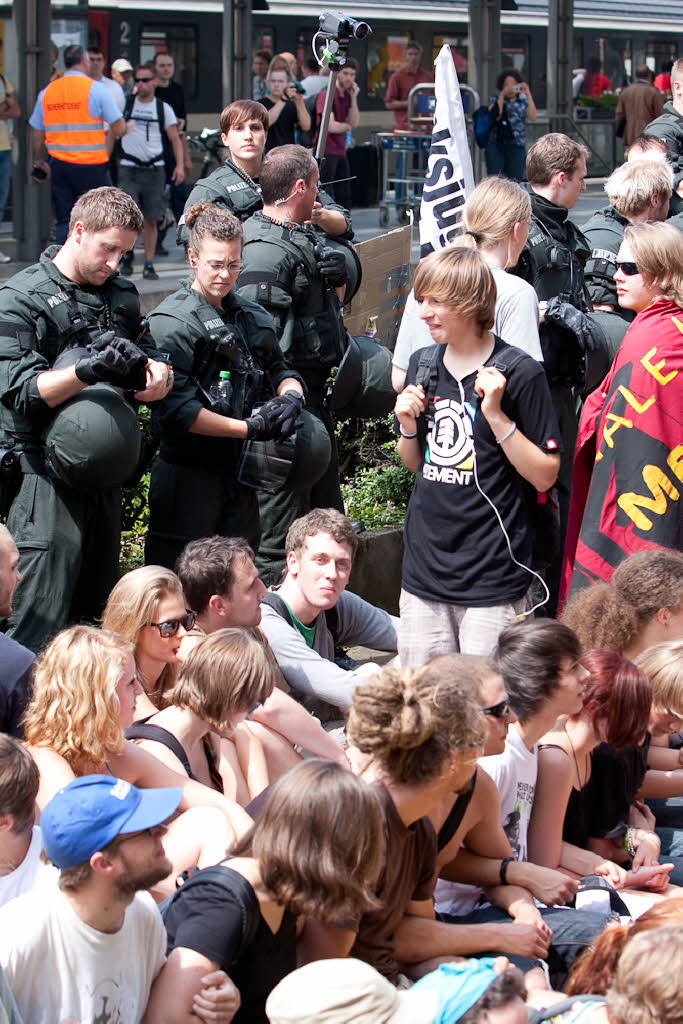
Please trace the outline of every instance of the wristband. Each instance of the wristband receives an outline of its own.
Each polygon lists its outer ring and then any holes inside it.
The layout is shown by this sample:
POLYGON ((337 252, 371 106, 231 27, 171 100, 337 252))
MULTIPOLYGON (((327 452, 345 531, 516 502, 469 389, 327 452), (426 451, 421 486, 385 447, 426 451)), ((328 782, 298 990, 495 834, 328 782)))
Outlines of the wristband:
POLYGON ((509 864, 516 859, 513 857, 505 857, 501 862, 499 873, 500 881, 501 885, 507 885, 507 871, 509 864))
POLYGON ((623 846, 632 859, 636 851, 634 843, 634 838, 636 830, 633 826, 628 826, 624 835, 623 846))
POLYGON ((513 421, 511 426, 507 433, 500 439, 496 439, 498 444, 500 445, 510 438, 517 428, 516 422, 513 421))
POLYGON ((417 437, 417 431, 410 433, 405 432, 402 425, 399 425, 400 435, 405 438, 412 439, 417 437))

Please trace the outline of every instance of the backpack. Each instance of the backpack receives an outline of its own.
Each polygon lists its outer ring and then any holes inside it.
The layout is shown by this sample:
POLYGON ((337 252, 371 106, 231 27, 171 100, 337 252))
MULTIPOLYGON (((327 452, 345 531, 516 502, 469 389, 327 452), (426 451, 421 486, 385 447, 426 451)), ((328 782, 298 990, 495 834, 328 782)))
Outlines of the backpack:
MULTIPOLYGON (((532 570, 546 569, 560 553, 562 540, 560 521, 559 495, 556 485, 544 492, 539 492, 520 476, 521 492, 527 511, 529 528, 532 535, 532 570)), ((430 419, 430 410, 435 396, 438 376, 438 361, 440 345, 432 345, 420 351, 415 383, 423 387, 427 400, 427 410, 426 414, 428 426, 430 419)), ((527 354, 521 350, 508 345, 508 350, 492 365, 507 377, 527 354)))
MULTIPOLYGON (((136 166, 147 167, 151 167, 160 159, 164 157, 163 144, 165 128, 164 103, 161 99, 155 96, 157 120, 162 138, 162 152, 156 155, 149 160, 143 161, 129 154, 124 152, 120 138, 116 140, 115 147, 116 154, 119 159, 124 158, 133 162, 136 166)), ((130 119, 136 98, 135 94, 129 94, 126 99, 124 109, 121 116, 126 122, 130 119)))
POLYGON ((486 149, 489 142, 492 124, 492 115, 490 109, 485 105, 481 105, 472 113, 472 122, 474 135, 476 143, 481 149, 486 149))
POLYGON ((241 874, 221 863, 201 869, 195 866, 184 871, 176 881, 176 892, 158 906, 165 925, 172 905, 181 898, 181 894, 198 885, 207 881, 216 882, 232 894, 240 905, 242 921, 242 935, 239 947, 234 956, 231 966, 239 961, 254 940, 260 921, 260 912, 258 900, 250 884, 241 874))
MULTIPOLYGON (((266 604, 270 607, 293 628, 296 628, 290 612, 284 601, 280 598, 276 592, 270 591, 262 598, 262 603, 266 604)), ((335 647, 337 647, 339 629, 338 620, 338 613, 335 606, 325 611, 325 615, 327 627, 332 637, 335 647)))

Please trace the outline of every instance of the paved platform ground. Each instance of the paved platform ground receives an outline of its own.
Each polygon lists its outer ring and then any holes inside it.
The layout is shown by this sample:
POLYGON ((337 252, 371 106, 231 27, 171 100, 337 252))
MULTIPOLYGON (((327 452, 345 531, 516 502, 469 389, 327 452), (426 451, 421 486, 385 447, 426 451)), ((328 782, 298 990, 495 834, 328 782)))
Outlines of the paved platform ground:
MULTIPOLYGON (((159 277, 158 281, 145 280, 142 276, 143 252, 140 246, 136 247, 134 269, 131 279, 140 293, 143 312, 148 313, 167 295, 174 291, 187 276, 187 263, 184 250, 175 244, 174 228, 170 228, 163 243, 170 253, 167 257, 159 257, 154 260, 154 265, 159 277)), ((586 189, 571 214, 571 219, 580 226, 586 222, 594 212, 608 204, 603 188, 605 178, 588 180, 586 189)), ((355 240, 359 242, 378 236, 398 225, 394 215, 388 228, 380 228, 378 207, 352 210, 355 240)), ((13 257, 16 253, 16 241, 13 236, 11 223, 5 223, 0 230, 0 249, 13 257)), ((0 264, 0 283, 8 279, 16 272, 29 264, 15 261, 7 264, 0 264)), ((415 227, 412 254, 413 261, 417 263, 419 256, 418 231, 415 227)))

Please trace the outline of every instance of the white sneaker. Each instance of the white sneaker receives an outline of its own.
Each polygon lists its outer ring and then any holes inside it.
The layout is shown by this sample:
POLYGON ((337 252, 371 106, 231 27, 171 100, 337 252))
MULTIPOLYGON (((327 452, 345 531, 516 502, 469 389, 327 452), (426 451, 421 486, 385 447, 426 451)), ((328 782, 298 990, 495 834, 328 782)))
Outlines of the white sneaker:
POLYGON ((6 264, 12 261, 13 258, 9 255, 5 253, 0 250, 0 264, 6 264))

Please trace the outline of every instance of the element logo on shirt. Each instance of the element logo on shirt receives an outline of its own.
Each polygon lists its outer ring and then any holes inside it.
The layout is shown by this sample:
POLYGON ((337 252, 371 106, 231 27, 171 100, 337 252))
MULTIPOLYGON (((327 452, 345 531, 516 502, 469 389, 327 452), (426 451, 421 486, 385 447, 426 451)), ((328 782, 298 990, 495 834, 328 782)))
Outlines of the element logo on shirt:
POLYGON ((474 453, 472 420, 469 407, 460 403, 453 399, 437 399, 434 403, 434 416, 433 425, 428 435, 422 474, 427 478, 447 483, 470 484, 474 462, 474 453))

